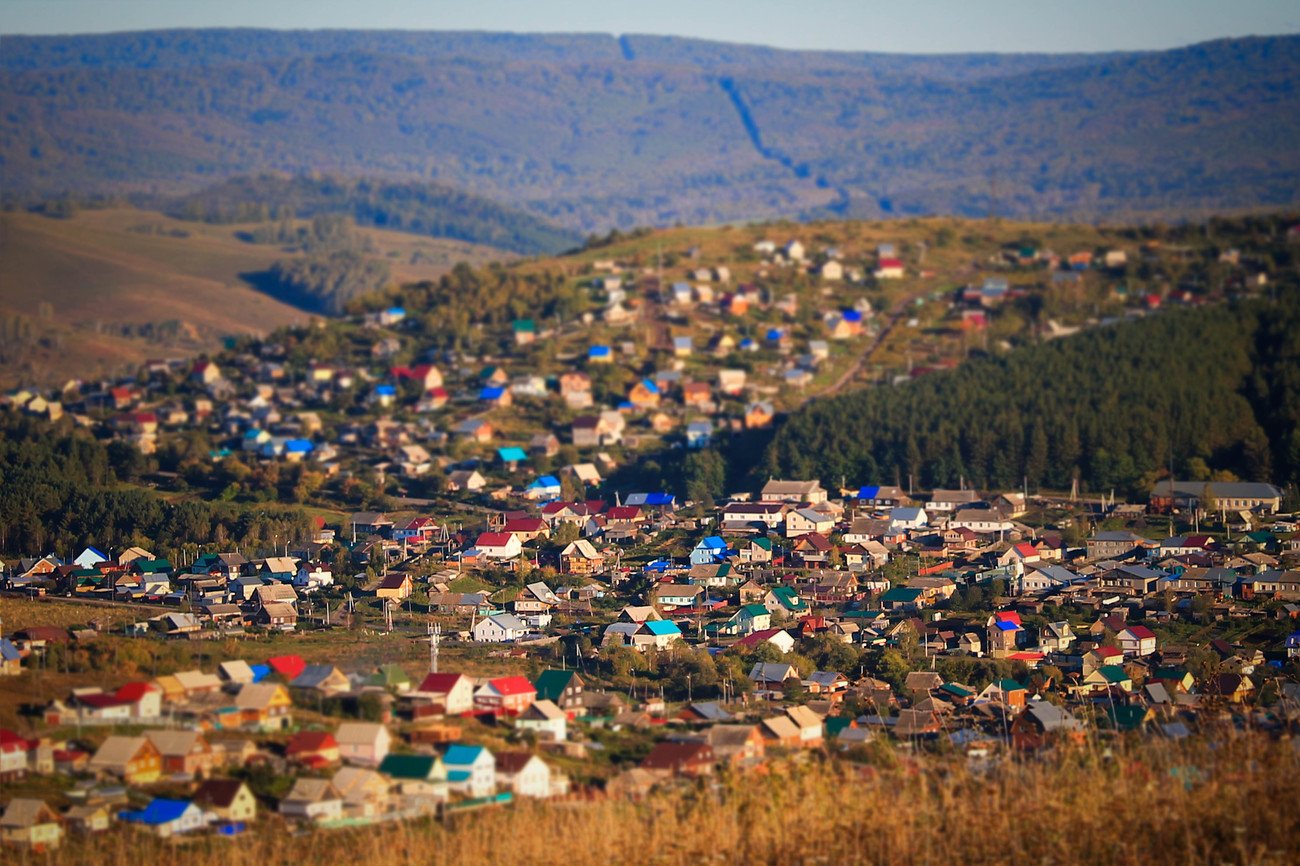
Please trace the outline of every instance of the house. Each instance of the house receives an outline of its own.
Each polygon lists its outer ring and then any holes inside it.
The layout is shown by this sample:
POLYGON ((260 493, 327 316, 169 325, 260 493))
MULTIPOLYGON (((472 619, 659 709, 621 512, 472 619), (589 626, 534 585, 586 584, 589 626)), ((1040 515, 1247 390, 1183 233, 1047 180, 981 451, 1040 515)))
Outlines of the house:
POLYGON ((20 674, 22 670, 21 664, 22 660, 22 655, 13 643, 7 638, 0 637, 0 676, 15 676, 20 674))
POLYGON ((680 629, 675 623, 665 620, 646 620, 637 626, 631 637, 631 644, 633 648, 642 651, 649 649, 664 649, 683 637, 680 629))
POLYGON ((423 754, 389 754, 378 769, 378 773, 396 783, 398 790, 408 802, 414 797, 422 799, 445 800, 447 795, 448 772, 440 756, 423 754))
POLYGON ((907 530, 918 529, 928 524, 928 516, 925 509, 917 507, 896 507, 890 509, 888 517, 891 530, 907 530))
POLYGON ((287 817, 306 821, 321 822, 342 818, 343 804, 342 795, 329 779, 299 777, 289 792, 279 803, 278 812, 287 817))
POLYGON ((486 485, 486 478, 476 470, 456 470, 447 475, 447 486, 450 491, 457 492, 465 491, 472 492, 482 490, 486 485))
POLYGON ((763 501, 772 502, 784 502, 813 505, 828 501, 828 494, 818 481, 792 481, 771 479, 767 482, 762 489, 760 497, 763 501))
POLYGON ((531 752, 500 752, 496 756, 496 778, 499 785, 519 797, 545 798, 562 792, 564 786, 555 784, 560 780, 553 777, 550 766, 538 756, 531 752))
POLYGON ((63 820, 67 828, 79 833, 89 834, 104 832, 112 825, 115 814, 106 803, 89 803, 72 806, 63 816, 63 820))
POLYGON ((1141 549, 1146 542, 1144 538, 1131 532, 1118 530, 1101 531, 1086 540, 1087 559, 1094 560, 1120 559, 1126 557, 1141 549))
POLYGON ((739 724, 720 723, 712 725, 705 730, 704 735, 707 741, 713 749, 715 760, 720 764, 725 764, 743 769, 757 766, 761 764, 765 755, 766 742, 758 725, 750 724, 739 724))
POLYGON ((534 731, 541 739, 556 742, 563 742, 567 737, 568 716, 552 700, 538 699, 529 705, 516 719, 515 725, 517 729, 534 731))
POLYGON ((788 681, 799 681, 799 675, 794 666, 786 663, 775 663, 755 662, 747 676, 753 684, 756 693, 760 696, 771 696, 780 697, 788 681))
POLYGON ((727 555, 727 542, 719 536, 709 536, 700 540, 692 550, 690 556, 690 565, 702 565, 724 561, 727 555))
POLYGON ((566 712, 576 710, 582 707, 585 682, 577 671, 548 669, 542 672, 535 682, 538 701, 545 700, 552 702, 566 712))
POLYGON ((1223 673, 1212 677, 1200 685, 1200 691, 1205 695, 1221 699, 1230 704, 1243 704, 1249 701, 1255 691, 1255 686, 1249 677, 1236 673, 1223 673))
POLYGON ((343 812, 346 817, 363 818, 374 818, 382 815, 389 810, 392 798, 392 780, 376 770, 347 766, 338 768, 330 779, 343 801, 343 812))
POLYGON ((1005 533, 1014 530, 1014 525, 1001 510, 987 508, 964 508, 954 513, 947 523, 948 529, 968 529, 979 534, 1005 533))
POLYGON ((770 613, 774 615, 781 613, 793 616, 799 616, 807 613, 809 608, 806 602, 801 598, 793 587, 785 586, 777 586, 768 592, 763 599, 763 604, 770 613))
POLYGON ((787 630, 775 628, 769 628, 753 631, 737 641, 736 646, 748 649, 753 649, 765 644, 770 644, 783 654, 791 652, 795 645, 795 639, 787 630))
POLYGON ((712 747, 707 741, 680 741, 666 740, 658 742, 640 764, 642 769, 664 774, 697 777, 713 774, 715 767, 715 759, 712 747))
POLYGON ((306 730, 292 734, 285 747, 285 756, 294 763, 313 769, 317 769, 339 763, 340 755, 338 743, 334 735, 327 731, 306 730))
POLYGON ((412 594, 414 586, 410 575, 402 572, 395 572, 382 578, 375 591, 377 598, 399 602, 407 598, 412 594))
POLYGON ((1143 657, 1153 654, 1156 650, 1156 636, 1149 628, 1139 625, 1133 625, 1125 628, 1117 634, 1117 639, 1123 652, 1126 657, 1143 657))
POLYGON ((745 635, 771 628, 771 612, 765 604, 748 604, 740 607, 727 623, 727 631, 732 634, 745 635))
POLYGON ((914 611, 926 606, 928 602, 923 589, 910 587, 893 587, 882 594, 879 600, 881 609, 885 611, 914 611))
POLYGON ((456 715, 472 711, 474 706, 474 685, 470 678, 458 673, 429 673, 412 694, 414 698, 430 701, 444 713, 448 715, 456 715))
POLYGON ((821 695, 828 695, 839 694, 847 691, 849 684, 848 677, 837 671, 814 671, 803 683, 810 694, 821 695))
POLYGON ((214 749, 199 731, 178 729, 151 729, 145 735, 162 756, 162 772, 169 776, 181 776, 191 778, 204 778, 220 766, 224 758, 223 754, 214 749))
POLYGON ((24 797, 13 797, 5 807, 0 820, 0 839, 4 844, 36 850, 54 850, 60 846, 63 835, 62 821, 58 813, 42 800, 24 797))
POLYGON ((822 717, 808 707, 799 705, 786 708, 785 714, 798 728, 801 747, 810 747, 818 745, 822 742, 824 735, 824 726, 822 717))
POLYGON ((27 739, 10 730, 0 728, 0 781, 6 781, 19 779, 25 776, 29 768, 29 753, 32 747, 27 739))
POLYGON ((340 694, 351 689, 351 682, 346 674, 333 665, 325 664, 313 664, 305 667, 302 672, 290 682, 290 688, 297 690, 316 693, 320 695, 328 696, 340 694))
POLYGON ((240 780, 226 779, 210 779, 201 784, 194 794, 193 801, 198 806, 215 815, 223 821, 248 823, 256 820, 257 810, 257 800, 247 785, 240 780))
POLYGON ((800 508, 788 512, 785 517, 785 537, 794 539, 814 532, 828 537, 835 527, 836 521, 834 517, 811 508, 800 508))
POLYGON ((602 573, 605 569, 605 558, 588 539, 579 539, 569 543, 560 553, 561 572, 565 574, 595 574, 602 573))
POLYGON ((378 723, 360 722, 342 722, 333 736, 337 742, 339 759, 347 763, 369 767, 378 767, 387 755, 391 746, 392 738, 386 726, 378 723))
POLYGON ((1013 611, 1000 611, 990 616, 986 623, 986 645, 990 654, 996 658, 1005 656, 1016 651, 1023 639, 1024 633, 1020 615, 1013 611))
POLYGON ((761 564, 771 562, 773 557, 772 541, 765 537, 747 539, 738 543, 735 548, 736 555, 742 564, 761 564))
POLYGON ((292 701, 286 686, 273 683, 250 683, 241 686, 235 696, 234 704, 238 712, 239 727, 264 731, 281 730, 292 726, 292 701))
POLYGON ((260 605, 253 617, 254 625, 270 630, 287 631, 295 631, 298 614, 292 604, 285 602, 269 602, 260 605))
POLYGON ((122 821, 139 825, 160 837, 167 838, 204 829, 208 823, 208 817, 200 807, 192 801, 162 798, 153 798, 144 809, 136 811, 122 811, 118 816, 122 821))
POLYGON ((494 793, 496 788, 496 763, 493 754, 482 746, 458 744, 451 744, 441 758, 446 769, 448 785, 451 790, 461 792, 470 797, 485 797, 494 793))
POLYGON ((157 747, 146 737, 114 735, 104 741, 89 762, 89 768, 92 772, 114 775, 129 785, 144 785, 157 781, 163 775, 163 758, 157 747))
POLYGON ((682 584, 664 583, 653 587, 653 601, 655 606, 663 610, 669 611, 679 608, 694 607, 705 592, 702 587, 689 584, 682 584))
POLYGON ((1043 700, 1028 701, 1024 711, 1017 715, 1011 726, 1012 745, 1021 750, 1036 750, 1058 742, 1079 742, 1085 734, 1082 724, 1066 710, 1043 700))
POLYGON ((513 642, 528 634, 529 628, 524 620, 513 614, 495 614, 477 622, 472 629, 473 640, 480 642, 513 642))
POLYGON ((1044 652, 1065 652, 1074 644, 1076 637, 1068 621, 1064 621, 1048 623, 1040 632, 1039 639, 1040 650, 1044 652))
POLYGON ((522 554, 522 544, 519 538, 512 533, 504 532, 484 532, 479 535, 475 543, 475 547, 486 559, 503 561, 513 559, 522 554))
POLYGON ((474 696, 475 710, 500 715, 518 715, 534 702, 537 692, 532 683, 522 676, 507 676, 490 680, 475 691, 474 696))
POLYGON ((1272 484, 1251 482, 1194 482, 1162 480, 1153 486, 1150 498, 1150 507, 1159 514, 1177 510, 1193 510, 1200 509, 1224 512, 1238 512, 1243 511, 1270 514, 1276 513, 1281 507, 1281 491, 1272 484))

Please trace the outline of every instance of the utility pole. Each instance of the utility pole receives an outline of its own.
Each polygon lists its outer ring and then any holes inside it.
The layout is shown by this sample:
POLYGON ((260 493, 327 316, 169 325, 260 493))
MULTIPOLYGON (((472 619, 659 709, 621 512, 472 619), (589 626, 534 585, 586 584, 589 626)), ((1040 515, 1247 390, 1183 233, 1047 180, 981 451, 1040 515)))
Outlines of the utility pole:
POLYGON ((430 623, 427 627, 428 640, 430 648, 430 673, 434 674, 438 673, 438 646, 440 641, 441 631, 441 625, 434 623, 430 623))

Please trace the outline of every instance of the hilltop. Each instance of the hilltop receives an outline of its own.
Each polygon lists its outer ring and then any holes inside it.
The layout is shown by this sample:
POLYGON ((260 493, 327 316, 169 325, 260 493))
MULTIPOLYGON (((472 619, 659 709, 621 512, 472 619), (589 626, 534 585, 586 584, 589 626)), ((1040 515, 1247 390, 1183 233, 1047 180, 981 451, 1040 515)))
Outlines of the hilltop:
MULTIPOLYGON (((92 377, 139 364, 147 358, 174 357, 218 349, 223 336, 269 333, 278 327, 307 322, 307 312, 259 289, 275 262, 297 257, 274 244, 252 243, 239 237, 254 228, 248 224, 214 225, 181 220, 130 208, 80 211, 66 220, 15 212, 0 214, 0 323, 4 327, 0 351, 0 383, 61 382, 72 377, 92 377)), ((436 278, 458 261, 480 263, 507 257, 503 252, 468 244, 373 229, 358 229, 397 282, 436 278)))
POLYGON ((6 38, 0 53, 0 86, 9 107, 0 123, 6 191, 25 196, 78 192, 186 193, 225 177, 263 170, 308 171, 446 185, 521 207, 584 233, 637 225, 695 224, 791 216, 999 215, 1045 218, 1184 218, 1209 212, 1286 205, 1300 201, 1300 93, 1300 37, 1226 40, 1161 52, 1090 55, 970 55, 916 56, 786 51, 663 37, 549 36, 436 33, 215 31, 6 38))

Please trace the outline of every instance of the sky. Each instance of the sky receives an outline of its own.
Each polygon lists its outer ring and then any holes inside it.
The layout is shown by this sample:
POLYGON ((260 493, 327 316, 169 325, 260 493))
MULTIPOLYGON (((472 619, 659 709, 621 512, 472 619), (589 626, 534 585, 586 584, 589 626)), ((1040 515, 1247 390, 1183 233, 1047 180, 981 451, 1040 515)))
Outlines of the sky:
POLYGON ((1163 49, 1224 37, 1300 32, 1300 2, 1293 0, 959 0, 593 0, 278 0, 0 0, 0 34, 60 34, 172 28, 249 27, 284 29, 480 30, 524 32, 593 32, 677 35, 790 48, 911 53, 990 52, 1074 52, 1163 49))

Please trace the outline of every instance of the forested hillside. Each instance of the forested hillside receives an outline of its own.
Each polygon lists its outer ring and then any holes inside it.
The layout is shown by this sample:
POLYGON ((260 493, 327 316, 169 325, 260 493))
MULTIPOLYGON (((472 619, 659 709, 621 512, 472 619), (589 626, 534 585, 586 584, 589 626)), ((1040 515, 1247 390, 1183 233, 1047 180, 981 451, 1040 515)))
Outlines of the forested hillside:
MULTIPOLYGON (((656 37, 244 31, 174 31, 70 37, 7 37, 0 47, 0 89, 7 101, 0 128, 5 190, 18 196, 79 192, 190 193, 219 179, 261 171, 314 171, 449 186, 530 210, 585 233, 629 226, 831 214, 869 217, 934 213, 1053 217, 1172 216, 1300 202, 1300 37, 1225 40, 1168 52, 1063 56, 924 56, 799 52, 656 37)), ((409 200, 432 194, 403 189, 375 195, 378 208, 412 219, 409 200)), ((474 240, 522 251, 524 246, 475 235, 474 240)))
POLYGON ((880 388, 811 403, 789 418, 768 449, 765 469, 774 474, 864 483, 906 483, 910 475, 917 487, 956 486, 961 479, 981 487, 1016 488, 1026 479, 1031 488, 1068 489, 1075 476, 1092 491, 1140 491, 1171 464, 1179 476, 1203 477, 1215 470, 1288 485, 1300 481, 1300 300, 1293 293, 1280 302, 1253 301, 1237 306, 1176 310, 1143 320, 1094 329, 1072 338, 974 360, 951 372, 933 373, 901 386, 880 388))
MULTIPOLYGON (((274 539, 293 541, 309 537, 311 523, 304 511, 277 508, 241 509, 223 502, 211 503, 195 499, 174 502, 137 485, 149 462, 134 446, 121 442, 105 444, 71 428, 67 422, 56 426, 4 412, 0 417, 0 550, 71 550, 91 543, 109 549, 137 544, 147 546, 164 556, 175 557, 179 551, 210 543, 261 544, 274 539)), ((279 497, 290 502, 297 473, 276 474, 276 481, 285 486, 279 497)), ((172 466, 183 456, 184 445, 158 455, 163 465, 172 466)))
POLYGON ((360 225, 470 242, 526 255, 561 252, 581 244, 581 236, 532 214, 438 184, 358 179, 324 176, 265 175, 236 177, 195 193, 177 197, 137 196, 139 205, 156 207, 177 218, 219 223, 246 223, 284 217, 310 219, 325 215, 345 215, 360 225))

